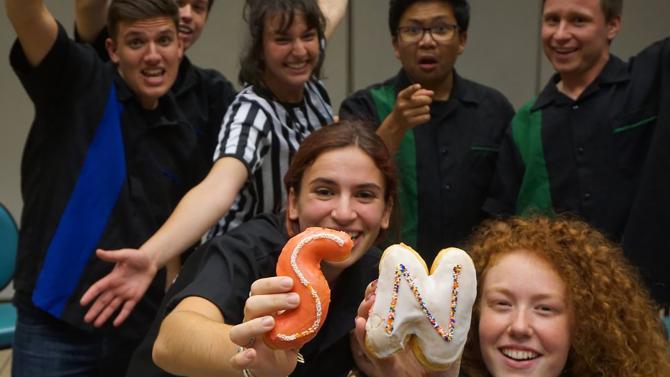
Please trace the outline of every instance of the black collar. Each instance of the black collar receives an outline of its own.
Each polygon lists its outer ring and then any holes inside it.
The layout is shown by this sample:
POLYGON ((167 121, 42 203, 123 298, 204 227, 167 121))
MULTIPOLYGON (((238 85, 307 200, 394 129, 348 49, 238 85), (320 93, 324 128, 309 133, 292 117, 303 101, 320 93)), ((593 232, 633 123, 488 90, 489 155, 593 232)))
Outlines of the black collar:
MULTIPOLYGON (((614 55, 610 55, 610 58, 601 72, 596 78, 584 91, 580 96, 580 100, 596 92, 602 87, 629 81, 630 77, 627 64, 614 55)), ((545 107, 556 101, 567 98, 565 95, 558 90, 557 85, 560 80, 560 75, 555 73, 538 97, 531 109, 532 112, 545 107)))
MULTIPOLYGON (((453 87, 449 99, 456 99, 462 103, 478 104, 479 102, 473 87, 470 82, 459 75, 454 68, 453 73, 453 87)), ((397 75, 396 78, 395 88, 397 93, 412 84, 413 82, 402 68, 397 75)))

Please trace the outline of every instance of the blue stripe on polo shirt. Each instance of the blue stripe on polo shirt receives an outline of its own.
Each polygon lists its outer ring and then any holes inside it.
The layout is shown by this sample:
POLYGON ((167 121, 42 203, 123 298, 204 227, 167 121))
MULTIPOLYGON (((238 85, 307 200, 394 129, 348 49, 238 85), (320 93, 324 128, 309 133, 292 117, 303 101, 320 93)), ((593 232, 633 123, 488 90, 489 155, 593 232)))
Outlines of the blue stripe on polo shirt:
POLYGON ((115 89, 112 85, 103 117, 90 144, 79 176, 47 251, 45 258, 32 298, 34 305, 59 318, 71 295, 76 288, 89 259, 94 252, 103 234, 124 182, 126 174, 125 154, 120 120, 122 108, 117 98, 115 89))

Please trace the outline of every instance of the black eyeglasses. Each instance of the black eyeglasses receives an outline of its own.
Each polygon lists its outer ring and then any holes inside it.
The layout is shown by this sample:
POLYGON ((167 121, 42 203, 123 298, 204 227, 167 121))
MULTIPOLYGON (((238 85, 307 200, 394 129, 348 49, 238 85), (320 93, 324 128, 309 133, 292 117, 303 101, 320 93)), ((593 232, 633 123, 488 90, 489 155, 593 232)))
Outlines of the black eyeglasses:
POLYGON ((409 26, 403 26, 398 28, 398 35, 403 42, 411 43, 415 43, 423 39, 426 31, 428 31, 432 39, 436 42, 447 42, 453 37, 456 31, 460 29, 458 25, 454 24, 441 24, 425 28, 425 27, 415 25, 409 26))

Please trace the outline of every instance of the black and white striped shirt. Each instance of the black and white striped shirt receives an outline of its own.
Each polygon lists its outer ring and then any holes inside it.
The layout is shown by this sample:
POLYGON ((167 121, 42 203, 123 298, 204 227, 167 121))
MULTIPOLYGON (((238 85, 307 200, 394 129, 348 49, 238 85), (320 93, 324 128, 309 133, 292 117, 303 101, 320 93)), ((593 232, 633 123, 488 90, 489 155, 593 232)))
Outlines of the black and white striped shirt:
POLYGON ((332 122, 332 110, 327 92, 319 80, 312 78, 305 86, 303 102, 295 104, 285 104, 258 92, 252 85, 244 88, 237 96, 226 113, 219 136, 219 142, 214 155, 214 161, 224 157, 234 157, 246 164, 249 174, 249 178, 226 214, 210 232, 208 238, 226 232, 260 213, 281 211, 287 196, 283 184, 283 179, 292 158, 302 141, 314 131, 332 122))

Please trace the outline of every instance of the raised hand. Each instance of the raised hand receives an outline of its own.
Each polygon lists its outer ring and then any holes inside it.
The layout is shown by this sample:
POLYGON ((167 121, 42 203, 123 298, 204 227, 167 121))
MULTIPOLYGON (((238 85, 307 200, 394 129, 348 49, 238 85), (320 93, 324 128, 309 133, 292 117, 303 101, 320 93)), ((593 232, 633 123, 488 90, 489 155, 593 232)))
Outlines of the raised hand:
POLYGON ((420 84, 413 84, 398 93, 396 102, 393 110, 390 116, 395 123, 403 130, 406 131, 422 124, 427 123, 430 119, 430 104, 432 103, 433 91, 422 88, 420 84))
POLYGON ((143 296, 157 272, 158 268, 155 262, 151 260, 147 254, 136 249, 124 249, 113 251, 107 251, 98 249, 95 254, 102 260, 115 263, 113 270, 107 275, 95 283, 85 292, 80 301, 81 305, 86 306, 94 302, 84 317, 85 321, 97 327, 101 326, 120 308, 119 312, 112 325, 117 326, 122 324, 130 314, 137 303, 143 296))

